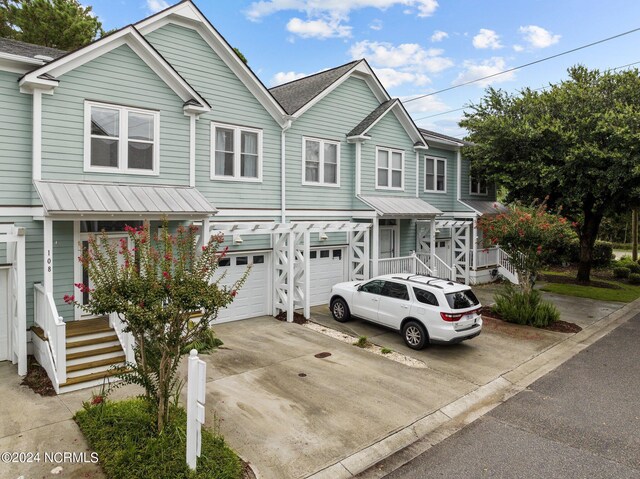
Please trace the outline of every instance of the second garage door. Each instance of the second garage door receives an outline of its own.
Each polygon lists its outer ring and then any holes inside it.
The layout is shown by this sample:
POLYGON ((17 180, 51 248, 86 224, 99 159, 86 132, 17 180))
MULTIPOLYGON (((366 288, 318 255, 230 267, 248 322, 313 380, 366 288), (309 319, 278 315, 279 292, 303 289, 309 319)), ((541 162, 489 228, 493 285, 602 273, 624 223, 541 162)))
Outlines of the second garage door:
POLYGON ((226 272, 226 276, 222 283, 226 285, 231 285, 241 277, 248 265, 253 265, 247 280, 231 304, 226 308, 220 310, 216 322, 227 322, 265 315, 270 315, 270 285, 271 281, 270 254, 265 252, 251 253, 230 255, 220 260, 218 273, 226 272))
POLYGON ((310 252, 310 302, 311 306, 324 304, 328 304, 330 292, 333 285, 345 281, 345 266, 346 262, 344 258, 346 251, 344 247, 326 247, 328 248, 312 249, 310 252))

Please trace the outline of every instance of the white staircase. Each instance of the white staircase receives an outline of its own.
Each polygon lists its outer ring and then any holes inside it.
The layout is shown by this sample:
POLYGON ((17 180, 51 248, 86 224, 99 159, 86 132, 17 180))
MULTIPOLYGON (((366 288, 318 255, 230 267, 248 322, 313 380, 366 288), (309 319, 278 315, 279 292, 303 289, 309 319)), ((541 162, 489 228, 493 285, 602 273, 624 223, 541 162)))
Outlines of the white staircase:
POLYGON ((513 264, 513 261, 510 255, 498 247, 497 255, 498 263, 498 273, 511 282, 515 284, 519 284, 519 280, 516 268, 513 264))

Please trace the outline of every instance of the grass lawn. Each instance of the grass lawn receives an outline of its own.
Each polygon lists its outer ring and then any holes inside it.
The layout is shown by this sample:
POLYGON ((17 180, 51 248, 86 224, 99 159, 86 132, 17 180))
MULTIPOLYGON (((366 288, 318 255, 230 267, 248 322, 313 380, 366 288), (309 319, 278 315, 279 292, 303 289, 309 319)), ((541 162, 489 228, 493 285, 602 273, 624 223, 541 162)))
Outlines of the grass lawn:
POLYGON ((86 407, 75 415, 75 419, 92 448, 98 455, 100 463, 106 475, 110 479, 239 479, 243 477, 243 465, 239 458, 225 443, 222 437, 212 434, 209 430, 202 429, 202 452, 196 472, 190 471, 186 464, 186 412, 182 409, 175 410, 172 422, 166 426, 162 434, 156 435, 153 427, 155 420, 146 402, 140 399, 133 399, 115 402, 108 401, 100 405, 86 407))
MULTIPOLYGON (((547 282, 541 289, 547 292, 606 301, 616 301, 628 303, 636 299, 640 298, 640 286, 636 285, 632 285, 616 281, 610 281, 598 279, 598 282, 610 284, 611 288, 606 287, 583 285, 561 282, 547 282)), ((563 273, 545 271, 544 275, 548 277, 555 276, 560 276, 569 277, 570 275, 563 273)))

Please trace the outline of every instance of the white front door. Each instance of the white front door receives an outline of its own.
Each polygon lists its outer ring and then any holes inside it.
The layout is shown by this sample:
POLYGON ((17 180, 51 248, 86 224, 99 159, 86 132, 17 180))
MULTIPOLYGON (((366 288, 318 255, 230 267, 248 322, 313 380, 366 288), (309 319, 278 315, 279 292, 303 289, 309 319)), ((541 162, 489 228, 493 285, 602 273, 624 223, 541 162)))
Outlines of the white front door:
POLYGON ((9 269, 5 268, 0 268, 0 361, 9 360, 8 342, 9 338, 9 291, 8 293, 9 285, 9 269))
POLYGON ((451 263, 451 242, 448 238, 447 240, 436 240, 435 242, 436 246, 435 250, 435 254, 441 259, 448 265, 452 264, 451 263))
POLYGON ((396 228, 394 227, 382 226, 384 227, 380 227, 379 236, 379 259, 392 258, 395 256, 396 246, 396 228))

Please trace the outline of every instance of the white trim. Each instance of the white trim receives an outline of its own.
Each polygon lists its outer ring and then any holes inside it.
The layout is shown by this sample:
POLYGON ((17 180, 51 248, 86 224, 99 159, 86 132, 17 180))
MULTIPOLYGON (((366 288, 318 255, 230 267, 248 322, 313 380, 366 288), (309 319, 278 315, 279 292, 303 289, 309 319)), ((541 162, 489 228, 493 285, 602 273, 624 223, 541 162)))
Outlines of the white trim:
MULTIPOLYGON (((73 290, 75 294, 75 283, 83 282, 82 279, 82 268, 83 266, 81 262, 74 259, 81 255, 80 246, 81 239, 80 226, 80 220, 73 220, 73 240, 74 256, 73 254, 74 262, 73 260, 74 268, 74 288, 73 290)), ((82 310, 79 308, 74 308, 74 319, 77 320, 81 319, 82 314, 82 310)))
POLYGON ((212 121, 210 127, 210 180, 223 181, 246 182, 258 183, 262 182, 263 154, 263 130, 258 128, 242 126, 217 122, 212 121), (220 128, 233 130, 234 134, 234 176, 220 175, 215 175, 215 168, 216 136, 216 128, 220 128), (243 132, 252 133, 257 133, 257 173, 258 177, 246 177, 240 176, 241 172, 241 136, 243 132))
MULTIPOLYGON (((376 217, 376 212, 371 210, 295 210, 287 209, 287 215, 296 218, 353 218, 370 219, 376 217)), ((281 209, 266 209, 262 210, 250 209, 219 209, 214 218, 255 217, 259 218, 263 217, 273 221, 281 215, 281 209)))
POLYGON ((477 180, 475 180, 478 185, 479 186, 484 185, 485 192, 484 193, 472 191, 472 182, 473 178, 472 175, 469 175, 468 183, 469 189, 469 195, 477 196, 481 196, 485 197, 488 196, 489 192, 488 183, 487 185, 486 181, 475 179, 477 180))
POLYGON ((456 199, 459 200, 461 199, 461 174, 462 174, 461 170, 462 166, 461 153, 459 149, 458 149, 456 153, 456 160, 457 172, 456 176, 457 180, 456 189, 456 199))
POLYGON ((130 175, 159 176, 160 171, 160 112, 134 107, 124 106, 85 100, 84 111, 84 171, 92 173, 118 173, 130 175), (118 111, 119 118, 118 151, 118 166, 114 167, 96 166, 91 164, 91 142, 92 138, 91 127, 91 111, 92 107, 96 107, 118 111), (151 142, 140 140, 130 140, 128 136, 128 113, 138 113, 152 116, 154 121, 153 158, 153 168, 150 170, 128 168, 128 146, 130 141, 146 143, 151 143, 151 142))
POLYGON ((44 288, 46 293, 53 293, 53 270, 54 266, 53 261, 53 221, 49 218, 45 218, 43 226, 43 260, 44 288))
POLYGON ((404 191, 405 181, 405 154, 404 150, 390 148, 386 147, 376 146, 375 178, 375 189, 378 190, 404 191), (386 167, 389 186, 380 186, 378 182, 378 170, 382 169, 379 165, 379 151, 386 151, 388 154, 388 167, 386 167), (400 153, 402 162, 401 173, 401 187, 392 187, 392 172, 399 170, 394 170, 392 166, 393 162, 392 161, 393 153, 400 153))
POLYGON ((20 79, 19 85, 27 87, 38 85, 47 85, 55 88, 58 82, 39 78, 43 74, 48 74, 54 77, 59 77, 72 70, 121 46, 127 44, 184 102, 195 98, 208 112, 209 106, 205 99, 182 78, 177 72, 146 40, 132 25, 112 34, 49 63, 27 74, 20 79))
POLYGON ((415 163, 416 169, 416 177, 415 196, 417 198, 419 198, 419 193, 420 173, 419 162, 420 152, 416 150, 415 154, 415 158, 416 164, 415 163))
POLYGON ((302 139, 302 148, 301 152, 302 164, 302 186, 308 186, 323 187, 340 188, 341 144, 340 140, 333 140, 313 137, 303 136, 302 139), (316 182, 306 180, 306 141, 316 142, 319 143, 319 160, 318 181, 316 182), (336 183, 329 183, 324 181, 324 144, 331 144, 336 146, 336 183))
POLYGON ((226 40, 215 29, 208 20, 191 1, 186 1, 177 4, 157 14, 138 22, 135 26, 142 34, 146 35, 167 24, 171 23, 197 31, 213 50, 241 81, 282 128, 286 123, 286 113, 252 71, 238 57, 226 40))
POLYGON ((189 132, 189 187, 196 187, 196 146, 197 148, 196 139, 196 123, 197 115, 193 113, 188 114, 189 118, 190 131, 189 132))
POLYGON ((281 142, 280 161, 281 175, 280 182, 281 180, 280 191, 281 196, 280 201, 280 219, 283 224, 286 220, 286 131, 292 127, 292 120, 289 119, 282 128, 281 135, 281 142))
POLYGON ((38 89, 34 89, 33 93, 32 130, 32 178, 35 182, 42 178, 42 91, 38 89))
POLYGON ((40 217, 44 216, 44 208, 40 206, 0 206, 0 217, 40 217))
POLYGON ((355 144, 355 195, 360 197, 361 193, 362 171, 361 172, 362 165, 361 167, 362 161, 362 142, 358 140, 355 144))
POLYGON ((438 194, 447 194, 447 175, 448 159, 444 157, 426 156, 425 155, 424 160, 425 168, 424 166, 423 184, 425 193, 438 194), (426 164, 427 160, 434 160, 434 189, 427 189, 426 181, 426 177, 427 169, 426 164), (437 190, 437 164, 438 160, 444 162, 444 190, 437 190))

